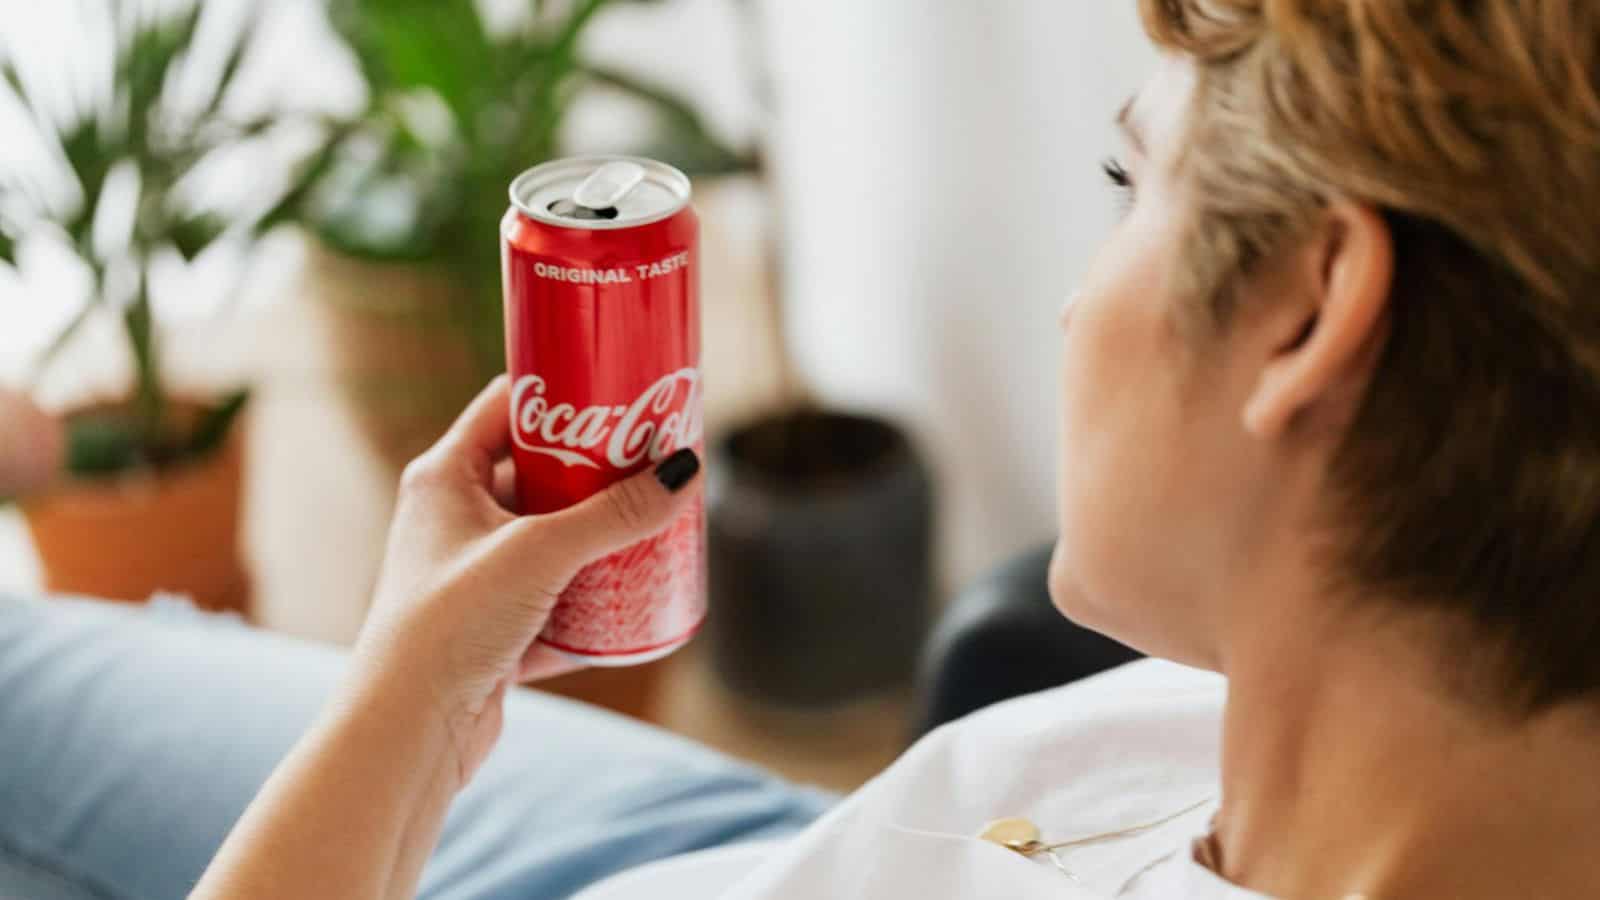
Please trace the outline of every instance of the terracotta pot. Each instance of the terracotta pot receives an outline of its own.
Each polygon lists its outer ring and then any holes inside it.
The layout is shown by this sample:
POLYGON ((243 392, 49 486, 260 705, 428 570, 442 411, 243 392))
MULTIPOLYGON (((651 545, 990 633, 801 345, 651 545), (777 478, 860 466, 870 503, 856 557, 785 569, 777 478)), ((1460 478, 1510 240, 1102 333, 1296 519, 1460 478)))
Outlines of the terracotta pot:
POLYGON ((316 303, 327 334, 335 384, 347 403, 360 432, 377 457, 396 472, 435 441, 488 379, 475 362, 468 340, 453 319, 452 308, 470 302, 457 282, 441 269, 422 264, 380 263, 353 258, 312 240, 306 262, 304 293, 316 303))
POLYGON ((22 510, 40 558, 46 590, 54 593, 82 595, 117 601, 142 602, 158 591, 188 594, 201 608, 250 614, 250 580, 241 559, 238 536, 241 513, 244 420, 236 423, 222 447, 208 457, 152 473, 70 482, 55 491, 23 502, 22 510))

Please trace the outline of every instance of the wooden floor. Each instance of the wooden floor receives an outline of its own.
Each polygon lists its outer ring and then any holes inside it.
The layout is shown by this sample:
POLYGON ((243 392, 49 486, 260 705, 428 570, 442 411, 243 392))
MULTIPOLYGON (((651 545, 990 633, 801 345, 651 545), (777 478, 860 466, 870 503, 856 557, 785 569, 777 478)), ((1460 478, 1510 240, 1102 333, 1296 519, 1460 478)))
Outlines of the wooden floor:
MULTIPOLYGON (((333 385, 328 336, 322 313, 309 300, 275 304, 270 311, 236 319, 224 332, 204 341, 174 341, 174 349, 194 355, 185 371, 202 371, 216 359, 250 360, 257 385, 248 433, 249 473, 245 542, 256 581, 257 618, 263 626, 316 640, 347 643, 359 627, 381 555, 384 532, 393 502, 394 472, 374 455, 333 385)), ((904 696, 877 697, 824 713, 754 708, 729 694, 710 672, 703 649, 692 645, 671 659, 657 718, 666 727, 798 780, 837 789, 851 789, 883 768, 904 746, 908 702, 904 696)), ((713 297, 744 297, 738 290, 708 291, 706 354, 727 353, 745 389, 773 383, 771 374, 750 373, 760 357, 750 357, 750 329, 764 324, 746 307, 715 310, 713 297)), ((36 573, 24 532, 13 513, 0 514, 0 588, 36 588, 36 573)), ((760 401, 730 397, 723 420, 760 401)))

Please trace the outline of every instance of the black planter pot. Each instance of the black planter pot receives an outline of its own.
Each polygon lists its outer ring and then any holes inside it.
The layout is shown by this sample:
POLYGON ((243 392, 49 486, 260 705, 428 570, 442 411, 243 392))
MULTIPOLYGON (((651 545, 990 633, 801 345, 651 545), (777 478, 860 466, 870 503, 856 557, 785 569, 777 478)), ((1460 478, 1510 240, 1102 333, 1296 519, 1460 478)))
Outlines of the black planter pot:
POLYGON ((909 683, 929 621, 931 605, 932 488, 928 472, 902 431, 880 420, 832 413, 802 412, 760 420, 733 433, 717 447, 709 510, 710 613, 707 635, 716 669, 731 688, 754 699, 788 705, 825 705, 909 683))

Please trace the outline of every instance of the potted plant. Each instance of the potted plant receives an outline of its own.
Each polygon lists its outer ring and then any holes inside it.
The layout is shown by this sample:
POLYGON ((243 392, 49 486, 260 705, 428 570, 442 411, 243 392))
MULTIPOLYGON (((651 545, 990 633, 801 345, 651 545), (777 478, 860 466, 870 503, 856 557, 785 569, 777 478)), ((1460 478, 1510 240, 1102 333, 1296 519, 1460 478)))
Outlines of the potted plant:
POLYGON ((726 684, 749 698, 784 705, 832 705, 909 684, 932 614, 932 477, 903 430, 884 419, 801 403, 775 410, 731 431, 717 446, 708 514, 712 616, 707 627, 715 667, 726 684))
POLYGON ((200 19, 199 6, 153 13, 137 3, 112 0, 107 9, 118 28, 107 95, 79 99, 76 109, 58 110, 8 61, 0 63, 0 83, 30 115, 38 142, 53 151, 56 171, 37 179, 8 172, 0 198, 0 265, 13 266, 28 243, 54 241, 78 259, 89 278, 88 297, 38 360, 40 375, 94 319, 110 318, 120 327, 134 372, 131 387, 122 395, 96 398, 65 412, 69 475, 47 494, 23 499, 22 509, 38 550, 47 590, 131 601, 143 600, 159 589, 186 593, 203 607, 249 612, 249 584, 238 550, 242 455, 238 424, 247 399, 246 390, 204 397, 174 392, 163 372, 160 328, 152 309, 150 267, 175 255, 188 262, 224 238, 250 242, 291 214, 327 159, 326 151, 314 151, 278 202, 248 222, 231 222, 217 212, 185 201, 182 185, 207 160, 271 133, 287 116, 274 114, 239 122, 224 113, 224 104, 253 29, 240 30, 200 103, 174 101, 171 86, 186 70, 200 19), (39 184, 71 184, 73 199, 62 203, 39 184))
POLYGON ((307 279, 308 292, 320 300, 333 337, 339 380, 363 430, 378 455, 397 469, 432 442, 479 387, 505 366, 498 233, 510 183, 519 172, 564 152, 560 133, 568 111, 585 92, 604 90, 626 94, 656 112, 658 140, 641 149, 698 173, 739 170, 750 162, 711 137, 692 107, 627 73, 588 63, 578 51, 580 37, 609 0, 553 4, 531 0, 514 21, 492 24, 473 0, 331 0, 330 19, 353 51, 369 90, 366 109, 307 204, 306 218, 316 238, 307 279))

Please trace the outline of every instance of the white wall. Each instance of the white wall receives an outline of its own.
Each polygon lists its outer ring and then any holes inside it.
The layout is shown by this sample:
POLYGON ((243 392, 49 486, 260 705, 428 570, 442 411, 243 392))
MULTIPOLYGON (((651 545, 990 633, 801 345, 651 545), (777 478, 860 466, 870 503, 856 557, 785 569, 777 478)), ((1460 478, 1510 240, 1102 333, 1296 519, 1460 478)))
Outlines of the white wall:
POLYGON ((1153 62, 1132 3, 1092 0, 990 0, 980 3, 915 0, 767 0, 762 7, 776 86, 775 151, 787 232, 787 320, 801 370, 826 401, 892 413, 911 425, 943 477, 942 537, 948 578, 960 585, 986 567, 1052 535, 1056 450, 1057 312, 1114 216, 1115 202, 1098 171, 1100 161, 1117 150, 1110 119, 1153 62))
MULTIPOLYGON (((1112 217, 1114 203, 1096 168, 1116 148, 1109 118, 1151 63, 1131 0, 752 0, 759 25, 745 28, 737 12, 748 0, 676 0, 662 4, 621 5, 597 22, 584 47, 599 56, 640 70, 694 96, 715 128, 737 141, 751 133, 756 115, 746 54, 768 51, 776 96, 772 138, 787 239, 787 319, 800 369, 823 400, 891 413, 911 425, 941 476, 946 574, 956 585, 1004 557, 1051 535, 1055 457, 1056 311, 1112 217)), ((264 57, 293 63, 289 76, 262 65, 265 93, 325 99, 331 74, 340 69, 310 0, 271 0, 275 47, 318 45, 318 52, 264 57)), ((0 277, 0 374, 15 377, 70 304, 44 303, 23 287, 0 277)), ((579 116, 575 129, 597 141, 612 138, 619 124, 603 104, 579 116)), ((71 12, 35 3, 25 20, 30 36, 71 12)), ((0 0, 0 8, 16 12, 25 0, 0 0)))

